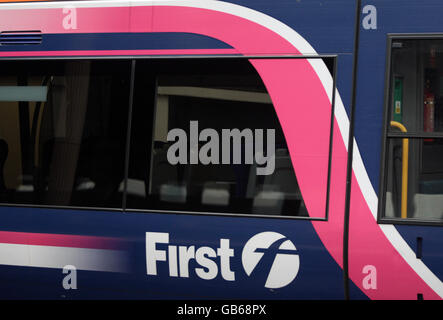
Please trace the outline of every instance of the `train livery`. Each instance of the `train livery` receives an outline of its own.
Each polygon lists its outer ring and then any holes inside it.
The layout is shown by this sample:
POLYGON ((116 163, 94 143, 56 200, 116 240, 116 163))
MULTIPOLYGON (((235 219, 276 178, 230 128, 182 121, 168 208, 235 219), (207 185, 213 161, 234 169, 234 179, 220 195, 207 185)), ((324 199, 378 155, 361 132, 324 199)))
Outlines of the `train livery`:
POLYGON ((0 295, 1 299, 347 299, 443 299, 443 161, 443 25, 439 16, 443 6, 439 0, 274 0, 223 0, 103 0, 0 3, 0 295))

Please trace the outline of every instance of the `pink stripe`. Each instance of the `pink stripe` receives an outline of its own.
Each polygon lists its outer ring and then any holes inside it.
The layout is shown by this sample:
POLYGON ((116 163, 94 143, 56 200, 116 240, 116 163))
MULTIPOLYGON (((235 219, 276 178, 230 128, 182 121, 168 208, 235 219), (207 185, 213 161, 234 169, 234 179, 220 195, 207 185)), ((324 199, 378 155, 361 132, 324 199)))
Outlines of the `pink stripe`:
POLYGON ((101 237, 72 235, 56 234, 34 233, 0 231, 0 243, 47 246, 66 247, 97 249, 112 249, 116 250, 124 248, 124 241, 116 238, 101 237))
POLYGON ((330 189, 328 222, 313 222, 313 225, 323 243, 337 263, 341 267, 343 267, 343 263, 342 259, 343 255, 343 237, 344 215, 345 201, 346 179, 346 170, 347 154, 344 142, 342 137, 336 120, 334 121, 333 142, 331 164, 331 181, 333 182, 330 189))
POLYGON ((434 292, 427 285, 405 261, 402 257, 390 243, 382 231, 373 217, 356 180, 355 175, 353 175, 351 201, 350 233, 349 238, 350 252, 354 254, 350 255, 349 268, 350 275, 356 285, 362 289, 369 297, 376 299, 390 299, 413 300, 417 300, 417 293, 422 293, 424 299, 428 300, 435 299, 442 299, 434 292), (372 265, 376 267, 378 284, 377 289, 365 289, 363 285, 363 278, 368 275, 361 272, 366 265, 372 265))
POLYGON ((63 12, 63 8, 51 9, 36 9, 0 10, 0 31, 31 30, 39 30, 43 33, 101 33, 124 32, 129 32, 130 25, 129 20, 131 8, 125 7, 114 8, 110 7, 108 8, 77 8, 75 12, 76 24, 76 30, 68 27, 73 21, 69 19, 73 16, 70 11, 63 12))
POLYGON ((238 51, 234 49, 167 49, 162 50, 93 50, 59 51, 29 51, 0 52, 0 57, 19 57, 54 56, 120 56, 163 55, 209 55, 238 54, 238 51))
POLYGON ((325 217, 326 191, 328 160, 331 105, 323 86, 307 60, 300 59, 283 60, 252 60, 251 62, 259 72, 265 84, 273 102, 287 141, 293 165, 304 200, 310 216, 318 218, 325 217), (318 115, 313 118, 313 114, 318 115))

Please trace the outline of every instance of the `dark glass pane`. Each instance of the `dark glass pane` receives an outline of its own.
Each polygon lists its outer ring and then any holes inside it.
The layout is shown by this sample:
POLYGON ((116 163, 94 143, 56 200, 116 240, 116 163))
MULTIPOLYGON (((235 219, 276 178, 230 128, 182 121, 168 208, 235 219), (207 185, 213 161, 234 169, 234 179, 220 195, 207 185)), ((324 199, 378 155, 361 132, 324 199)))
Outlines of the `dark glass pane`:
POLYGON ((438 220, 443 218, 443 163, 441 160, 443 156, 443 139, 388 139, 388 157, 386 175, 387 182, 385 212, 385 217, 411 218, 425 220, 438 220), (407 154, 403 152, 407 149, 407 154))
POLYGON ((423 133, 443 132, 443 40, 432 39, 415 40, 399 39, 393 40, 392 51, 392 61, 390 84, 390 120, 396 122, 389 125, 389 130, 393 132, 399 132, 405 130, 410 133, 423 133))
POLYGON ((30 61, 0 62, 0 158, 2 175, 0 185, 1 202, 8 203, 69 206, 121 207, 124 161, 129 94, 130 61, 98 61, 78 60, 62 61, 30 61))

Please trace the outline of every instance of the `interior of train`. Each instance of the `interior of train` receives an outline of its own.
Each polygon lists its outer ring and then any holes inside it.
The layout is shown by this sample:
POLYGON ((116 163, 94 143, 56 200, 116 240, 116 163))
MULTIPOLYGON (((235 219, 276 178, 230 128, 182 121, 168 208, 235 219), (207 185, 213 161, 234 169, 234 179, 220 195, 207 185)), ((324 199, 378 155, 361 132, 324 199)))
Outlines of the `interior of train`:
POLYGON ((443 40, 435 39, 393 39, 392 44, 390 83, 390 99, 388 127, 386 146, 386 193, 385 216, 390 217, 422 219, 443 219, 443 213, 443 44, 443 40))

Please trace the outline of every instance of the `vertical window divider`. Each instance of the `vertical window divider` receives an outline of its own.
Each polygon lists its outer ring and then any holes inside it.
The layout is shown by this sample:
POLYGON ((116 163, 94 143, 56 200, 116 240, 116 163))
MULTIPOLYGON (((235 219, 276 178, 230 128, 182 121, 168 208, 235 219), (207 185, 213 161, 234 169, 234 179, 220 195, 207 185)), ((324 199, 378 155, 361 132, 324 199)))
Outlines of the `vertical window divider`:
POLYGON ((153 153, 155 140, 155 125, 157 113, 158 93, 158 78, 157 74, 155 79, 154 98, 154 104, 152 122, 151 143, 150 147, 149 164, 149 170, 148 175, 149 183, 146 187, 145 185, 146 191, 146 196, 150 195, 152 192, 152 180, 151 180, 153 169, 154 155, 153 153))
POLYGON ((330 131, 329 144, 328 167, 327 180, 326 193, 325 216, 325 220, 327 221, 329 217, 329 205, 331 177, 332 158, 333 148, 334 123, 335 117, 335 109, 336 87, 337 65, 338 56, 334 57, 333 80, 332 90, 331 105, 331 114, 330 131))
POLYGON ((129 105, 128 112, 126 144, 125 156, 124 179, 123 195, 122 202, 122 212, 125 213, 126 211, 127 190, 128 182, 129 167, 130 155, 130 146, 132 130, 132 112, 133 108, 134 92, 135 72, 136 60, 132 58, 131 63, 130 89, 129 95, 129 99, 128 103, 129 105))
POLYGON ((392 35, 388 34, 387 38, 385 70, 385 86, 384 101, 383 120, 381 140, 380 169, 379 188, 379 197, 377 215, 377 221, 379 224, 383 217, 385 200, 386 196, 385 193, 387 182, 386 174, 387 170, 386 169, 388 161, 386 154, 387 143, 388 137, 388 124, 390 116, 391 106, 390 107, 391 93, 391 65, 392 45, 393 39, 392 35))

